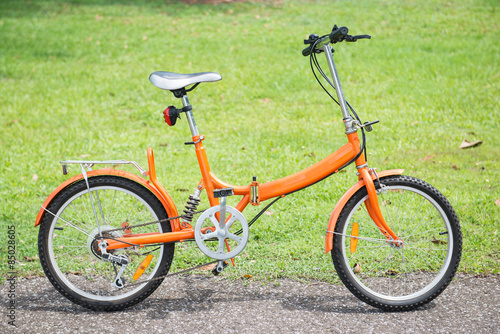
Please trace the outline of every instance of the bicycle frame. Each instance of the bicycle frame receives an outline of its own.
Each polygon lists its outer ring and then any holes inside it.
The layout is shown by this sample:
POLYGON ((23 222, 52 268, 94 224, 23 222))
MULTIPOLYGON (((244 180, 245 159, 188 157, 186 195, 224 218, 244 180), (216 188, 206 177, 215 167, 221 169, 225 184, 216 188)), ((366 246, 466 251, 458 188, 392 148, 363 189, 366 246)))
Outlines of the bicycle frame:
MULTIPOLYGON (((334 81, 344 120, 348 142, 336 151, 317 163, 299 172, 277 180, 258 185, 259 202, 275 197, 286 195, 305 188, 333 174, 357 156, 355 163, 358 170, 359 178, 367 188, 369 196, 369 200, 366 205, 368 212, 382 233, 389 241, 394 242, 400 240, 386 223, 380 210, 373 180, 376 176, 373 170, 369 170, 364 155, 361 151, 356 125, 349 113, 334 63, 331 45, 325 44, 323 48, 334 81)), ((192 112, 190 109, 186 114, 191 131, 196 154, 202 177, 198 190, 205 188, 211 206, 219 205, 219 200, 213 196, 213 190, 231 187, 235 189, 233 194, 243 196, 235 208, 242 212, 251 201, 251 185, 243 186, 237 186, 231 185, 217 178, 211 171, 203 142, 205 136, 199 134, 192 112)), ((187 239, 194 239, 194 231, 191 225, 186 223, 181 223, 176 219, 171 222, 173 232, 143 235, 136 235, 128 236, 114 240, 107 240, 109 249, 115 249, 129 247, 131 243, 141 245, 181 241, 187 239)), ((148 149, 149 175, 152 182, 158 190, 166 198, 170 198, 156 178, 153 154, 152 149, 148 149)), ((188 98, 186 94, 182 97, 183 107, 190 106, 188 98)), ((257 205, 260 203, 251 203, 257 205)))

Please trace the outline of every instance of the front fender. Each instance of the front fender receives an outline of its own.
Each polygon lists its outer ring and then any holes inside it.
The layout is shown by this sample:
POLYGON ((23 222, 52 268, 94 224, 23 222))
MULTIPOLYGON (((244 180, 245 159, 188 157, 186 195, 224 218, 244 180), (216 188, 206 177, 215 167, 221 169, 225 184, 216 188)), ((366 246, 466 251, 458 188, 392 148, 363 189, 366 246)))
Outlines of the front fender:
MULTIPOLYGON (((88 177, 103 175, 109 175, 123 177, 139 183, 149 189, 160 201, 164 207, 169 217, 174 217, 178 216, 178 212, 169 195, 165 192, 166 198, 155 187, 155 186, 148 181, 136 175, 129 172, 107 168, 103 169, 95 170, 87 172, 88 177)), ((48 197, 43 204, 36 218, 35 226, 38 226, 41 222, 46 212, 44 209, 48 207, 57 194, 70 185, 84 178, 83 175, 79 174, 67 180, 57 187, 48 197)), ((179 226, 178 219, 171 221, 173 231, 175 226, 179 226)))
MULTIPOLYGON (((333 247, 333 239, 331 233, 333 233, 340 213, 350 198, 360 189, 365 185, 363 180, 360 180, 354 185, 344 194, 336 205, 329 220, 326 232, 325 241, 325 254, 331 251, 333 247)), ((391 170, 382 171, 377 173, 378 177, 381 178, 388 176, 395 175, 401 175, 404 171, 404 169, 395 169, 391 170)), ((376 179, 376 175, 372 175, 372 179, 376 179)))

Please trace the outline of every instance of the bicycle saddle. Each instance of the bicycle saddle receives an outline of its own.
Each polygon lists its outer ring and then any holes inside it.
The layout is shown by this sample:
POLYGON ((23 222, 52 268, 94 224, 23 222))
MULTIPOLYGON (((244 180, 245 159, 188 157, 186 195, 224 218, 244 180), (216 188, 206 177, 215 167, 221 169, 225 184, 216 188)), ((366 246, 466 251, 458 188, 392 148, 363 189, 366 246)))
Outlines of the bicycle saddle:
POLYGON ((220 74, 213 72, 207 72, 188 74, 182 74, 170 72, 158 71, 151 74, 149 78, 152 84, 157 87, 161 89, 175 91, 173 90, 178 90, 187 86, 204 82, 212 82, 221 80, 222 78, 220 74))

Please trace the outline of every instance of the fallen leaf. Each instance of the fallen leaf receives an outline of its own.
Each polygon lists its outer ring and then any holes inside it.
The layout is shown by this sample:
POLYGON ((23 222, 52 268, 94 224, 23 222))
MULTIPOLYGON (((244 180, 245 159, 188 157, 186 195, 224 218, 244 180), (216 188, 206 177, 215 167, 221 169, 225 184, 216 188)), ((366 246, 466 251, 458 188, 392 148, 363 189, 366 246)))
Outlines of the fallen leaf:
POLYGON ((390 200, 385 200, 382 202, 382 206, 392 205, 390 204, 392 204, 390 200))
POLYGON ((500 206, 500 198, 498 199, 494 202, 497 206, 500 206))
POLYGON ((80 157, 85 158, 90 156, 90 154, 84 154, 80 155, 80 157))
POLYGON ((143 41, 147 40, 147 36, 143 36, 142 39, 143 41))
POLYGON ((314 158, 316 156, 314 152, 311 152, 304 155, 305 156, 306 156, 314 158))
POLYGON ((38 179, 38 175, 37 174, 33 174, 32 179, 32 180, 36 182, 38 179))
POLYGON ((483 143, 483 142, 479 140, 474 142, 470 142, 464 139, 460 146, 458 147, 461 149, 463 149, 477 146, 483 143))
POLYGON ((262 99, 261 102, 263 103, 267 103, 271 101, 269 98, 264 98, 266 99, 262 99))
POLYGON ((452 167, 454 170, 458 170, 459 169, 456 165, 452 165, 452 167))
POLYGON ((166 143, 160 143, 160 146, 162 147, 166 147, 170 144, 166 143))
POLYGON ((267 215, 273 215, 274 213, 268 210, 266 210, 265 213, 267 215))
POLYGON ((424 157, 423 161, 426 161, 435 157, 434 155, 429 155, 425 157, 424 157))
POLYGON ((420 122, 417 121, 415 121, 410 124, 414 126, 416 125, 420 122))
POLYGON ((361 271, 361 267, 360 264, 356 263, 353 269, 354 273, 359 273, 361 271))
POLYGON ((391 269, 388 270, 384 273, 389 276, 395 276, 399 273, 395 270, 391 269))
POLYGON ((448 243, 442 240, 436 239, 433 235, 433 240, 431 240, 432 243, 439 244, 445 244, 448 243))
POLYGON ((201 271, 210 271, 216 267, 216 264, 215 266, 212 264, 204 266, 198 269, 201 271))
POLYGON ((248 274, 244 275, 243 276, 243 277, 248 279, 252 278, 252 276, 248 274))
POLYGON ((246 150, 248 148, 245 147, 241 147, 241 150, 246 150))

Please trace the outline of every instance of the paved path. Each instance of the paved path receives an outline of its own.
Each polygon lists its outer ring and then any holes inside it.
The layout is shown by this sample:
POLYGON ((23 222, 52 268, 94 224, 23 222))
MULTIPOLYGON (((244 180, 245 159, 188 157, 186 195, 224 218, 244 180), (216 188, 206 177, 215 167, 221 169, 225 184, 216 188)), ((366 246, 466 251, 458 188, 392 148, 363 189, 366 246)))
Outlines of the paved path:
MULTIPOLYGON (((230 282, 220 278, 192 275, 182 278, 175 277, 165 281, 156 292, 140 304, 123 312, 107 313, 97 313, 72 304, 55 291, 45 277, 19 281, 16 288, 17 298, 16 321, 17 328, 7 325, 8 320, 4 311, 0 328, 0 332, 43 333, 222 333, 272 333, 276 332, 321 333, 500 333, 500 277, 477 278, 469 276, 459 276, 442 295, 425 307, 417 311, 401 313, 384 313, 357 300, 341 285, 333 285, 319 282, 307 284, 285 279, 270 283, 237 281, 230 282)), ((2 290, 2 304, 6 306, 7 286, 0 286, 2 290)))

